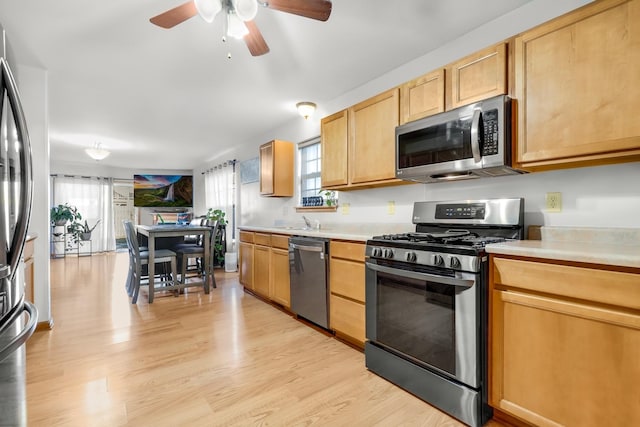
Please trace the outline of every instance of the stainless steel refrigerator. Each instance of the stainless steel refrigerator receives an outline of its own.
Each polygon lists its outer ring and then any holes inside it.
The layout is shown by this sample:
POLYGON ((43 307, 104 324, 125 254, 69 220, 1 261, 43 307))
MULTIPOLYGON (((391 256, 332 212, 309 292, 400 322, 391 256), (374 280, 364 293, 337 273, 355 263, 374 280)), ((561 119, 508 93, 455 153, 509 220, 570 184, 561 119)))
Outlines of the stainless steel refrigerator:
POLYGON ((0 27, 2 46, 0 61, 0 314, 0 425, 26 426, 25 359, 25 343, 34 332, 37 322, 37 311, 34 305, 25 300, 25 288, 22 257, 30 216, 33 184, 32 179, 31 152, 27 128, 16 85, 6 58, 4 32, 0 27))

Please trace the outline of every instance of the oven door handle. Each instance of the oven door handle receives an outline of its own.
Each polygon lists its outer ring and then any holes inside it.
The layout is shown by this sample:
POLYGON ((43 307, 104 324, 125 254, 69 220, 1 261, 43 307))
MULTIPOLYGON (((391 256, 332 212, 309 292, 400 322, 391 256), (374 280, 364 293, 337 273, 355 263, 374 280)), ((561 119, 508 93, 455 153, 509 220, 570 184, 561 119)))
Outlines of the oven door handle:
POLYGON ((420 280, 428 280, 439 283, 452 286, 469 287, 467 288, 474 286, 475 280, 470 279, 452 278, 444 276, 441 276, 434 274, 410 271, 382 266, 368 262, 366 262, 366 267, 375 271, 420 280))

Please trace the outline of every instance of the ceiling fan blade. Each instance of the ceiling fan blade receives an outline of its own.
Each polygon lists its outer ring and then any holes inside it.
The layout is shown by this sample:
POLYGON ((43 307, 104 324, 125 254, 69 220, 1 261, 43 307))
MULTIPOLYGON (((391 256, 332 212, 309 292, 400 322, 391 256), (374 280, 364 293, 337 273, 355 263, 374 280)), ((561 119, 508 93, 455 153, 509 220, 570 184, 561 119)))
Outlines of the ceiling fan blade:
POLYGON ((150 18, 150 22, 163 28, 168 29, 173 27, 198 14, 194 1, 191 0, 183 4, 167 11, 154 17, 150 18))
POLYGON ((328 21, 332 8, 332 3, 327 0, 267 0, 268 7, 272 9, 297 15, 321 21, 328 21))
POLYGON ((269 48, 264 39, 260 31, 254 21, 245 21, 245 24, 249 32, 244 38, 246 44, 252 56, 260 56, 265 54, 269 52, 269 48))

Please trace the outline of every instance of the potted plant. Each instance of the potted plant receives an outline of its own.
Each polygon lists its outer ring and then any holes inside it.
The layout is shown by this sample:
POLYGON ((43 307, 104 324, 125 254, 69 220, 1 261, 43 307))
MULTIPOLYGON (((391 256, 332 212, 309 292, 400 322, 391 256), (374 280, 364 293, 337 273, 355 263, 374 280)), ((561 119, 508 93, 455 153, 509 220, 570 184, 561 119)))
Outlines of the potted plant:
POLYGON ((74 244, 78 244, 79 241, 89 241, 91 238, 91 233, 101 221, 99 219, 93 227, 89 226, 87 221, 85 219, 84 224, 78 221, 75 221, 67 225, 67 234, 71 235, 71 240, 74 244))
POLYGON ((100 222, 100 220, 97 220, 95 224, 91 227, 90 228, 86 219, 81 227, 80 239, 84 241, 87 241, 91 239, 91 234, 92 232, 100 222))
POLYGON ((214 247, 214 257, 215 261, 219 266, 223 266, 225 262, 225 254, 226 246, 224 237, 226 228, 228 222, 225 218, 225 212, 219 209, 209 208, 206 214, 207 220, 212 222, 217 221, 217 228, 213 232, 212 238, 215 238, 214 247))
POLYGON ((60 226, 64 225, 70 221, 72 222, 83 219, 81 215, 78 211, 77 207, 71 206, 67 203, 63 204, 60 204, 51 208, 50 213, 50 219, 51 225, 56 226, 60 226))
POLYGON ((337 199, 336 192, 333 190, 320 190, 319 193, 323 196, 326 206, 337 206, 337 199))

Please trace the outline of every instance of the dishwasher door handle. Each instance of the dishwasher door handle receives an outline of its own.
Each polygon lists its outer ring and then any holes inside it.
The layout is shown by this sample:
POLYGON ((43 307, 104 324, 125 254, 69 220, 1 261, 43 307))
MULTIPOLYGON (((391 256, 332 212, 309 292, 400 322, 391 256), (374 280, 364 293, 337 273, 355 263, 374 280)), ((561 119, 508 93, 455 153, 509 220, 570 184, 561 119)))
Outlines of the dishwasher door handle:
POLYGON ((304 251, 315 252, 323 252, 323 247, 319 246, 314 246, 302 245, 291 243, 290 242, 290 246, 292 249, 296 249, 304 251))

